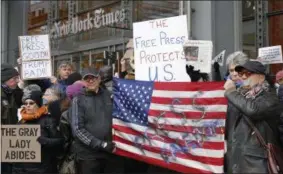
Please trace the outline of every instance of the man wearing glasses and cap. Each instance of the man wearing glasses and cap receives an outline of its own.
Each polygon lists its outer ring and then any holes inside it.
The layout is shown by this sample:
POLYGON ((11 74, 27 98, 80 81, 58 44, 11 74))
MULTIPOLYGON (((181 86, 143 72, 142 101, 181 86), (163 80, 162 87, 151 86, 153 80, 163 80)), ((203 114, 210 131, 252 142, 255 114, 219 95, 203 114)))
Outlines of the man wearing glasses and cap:
POLYGON ((72 116, 72 129, 75 137, 74 144, 74 152, 76 156, 77 160, 77 168, 79 174, 105 173, 106 161, 110 158, 110 154, 114 152, 115 148, 115 145, 112 141, 112 107, 111 94, 105 89, 100 88, 100 84, 101 80, 100 73, 94 69, 88 68, 83 73, 83 80, 86 84, 86 86, 83 90, 81 94, 73 99, 71 112, 72 116))
POLYGON ((237 90, 234 82, 228 79, 224 86, 225 90, 225 96, 228 100, 237 110, 235 110, 236 114, 234 116, 231 133, 232 140, 231 148, 227 152, 229 158, 228 173, 268 173, 268 166, 266 153, 266 149, 262 147, 257 138, 257 135, 247 120, 250 120, 260 132, 265 142, 271 143, 280 147, 278 126, 281 112, 282 112, 282 105, 279 101, 274 92, 271 92, 270 84, 266 80, 265 67, 260 62, 254 61, 249 61, 244 64, 236 66, 235 70, 240 78, 243 82, 243 85, 237 90))

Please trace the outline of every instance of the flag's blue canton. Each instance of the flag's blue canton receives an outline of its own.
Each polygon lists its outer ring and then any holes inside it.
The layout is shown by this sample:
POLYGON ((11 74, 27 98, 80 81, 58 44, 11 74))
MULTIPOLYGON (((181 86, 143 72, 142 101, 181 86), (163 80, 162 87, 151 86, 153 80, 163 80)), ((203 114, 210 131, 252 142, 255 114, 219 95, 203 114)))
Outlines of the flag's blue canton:
POLYGON ((115 78, 114 81, 113 89, 114 95, 114 102, 113 117, 117 118, 124 121, 124 122, 128 122, 146 126, 147 124, 148 126, 148 113, 150 105, 152 93, 153 91, 153 82, 137 81, 131 80, 127 80, 115 78))

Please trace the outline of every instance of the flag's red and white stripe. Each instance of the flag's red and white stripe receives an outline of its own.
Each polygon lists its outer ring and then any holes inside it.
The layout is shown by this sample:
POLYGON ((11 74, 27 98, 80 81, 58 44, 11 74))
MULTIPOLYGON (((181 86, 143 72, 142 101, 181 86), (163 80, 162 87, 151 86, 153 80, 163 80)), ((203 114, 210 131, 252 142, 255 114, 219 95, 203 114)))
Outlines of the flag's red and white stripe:
POLYGON ((118 119, 113 120, 113 129, 114 140, 117 145, 117 154, 140 160, 184 173, 223 173, 224 139, 225 115, 226 117, 227 102, 224 97, 223 83, 217 82, 189 83, 164 83, 155 83, 148 118, 151 128, 134 124, 124 122, 118 119), (168 163, 161 157, 161 153, 167 153, 170 157, 170 143, 174 143, 178 142, 179 145, 185 145, 185 143, 183 135, 187 135, 186 139, 198 141, 195 130, 202 130, 204 125, 212 122, 217 120, 218 126, 215 130, 215 135, 202 138, 202 147, 193 148, 186 153, 177 152, 174 159, 168 163), (196 105, 206 107, 206 112, 204 118, 198 121, 204 113, 195 109, 193 101, 196 105), (140 138, 137 143, 135 137, 146 134, 151 140, 150 142, 144 139, 140 138), (172 110, 172 103, 177 97, 179 101, 174 104, 174 113, 172 110), (141 147, 137 148, 136 143, 141 144, 141 147), (158 119, 163 112, 163 119, 158 119), (175 112, 181 112, 184 114, 176 114, 175 112), (139 150, 142 146, 143 151, 139 150), (158 129, 164 129, 159 132, 158 129), (202 94, 198 95, 201 90, 202 94), (197 95, 197 99, 193 99, 197 95), (156 123, 162 124, 161 126, 156 123))

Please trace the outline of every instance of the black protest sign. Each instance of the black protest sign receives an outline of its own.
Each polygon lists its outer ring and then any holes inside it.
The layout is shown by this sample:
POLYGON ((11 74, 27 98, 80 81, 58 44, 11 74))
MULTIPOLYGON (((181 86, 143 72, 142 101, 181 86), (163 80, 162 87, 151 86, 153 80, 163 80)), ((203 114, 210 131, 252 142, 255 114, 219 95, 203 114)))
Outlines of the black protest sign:
POLYGON ((41 146, 37 140, 37 139, 40 135, 40 125, 2 125, 1 127, 2 149, 1 154, 2 152, 2 162, 41 162, 41 146))

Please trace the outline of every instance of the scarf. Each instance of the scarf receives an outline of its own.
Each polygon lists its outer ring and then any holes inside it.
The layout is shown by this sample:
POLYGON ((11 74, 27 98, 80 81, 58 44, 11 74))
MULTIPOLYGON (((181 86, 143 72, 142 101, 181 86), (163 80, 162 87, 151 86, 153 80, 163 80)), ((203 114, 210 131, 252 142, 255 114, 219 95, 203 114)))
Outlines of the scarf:
POLYGON ((241 94, 247 98, 247 99, 250 98, 254 99, 260 94, 264 91, 269 91, 269 85, 265 80, 263 83, 259 84, 256 85, 251 88, 247 87, 241 87, 240 90, 241 94))
POLYGON ((39 108, 36 113, 34 113, 30 114, 26 113, 26 111, 24 107, 20 112, 20 113, 22 116, 22 118, 20 122, 23 123, 27 121, 34 120, 39 118, 43 115, 48 113, 48 111, 47 106, 43 106, 39 108))
POLYGON ((13 90, 8 87, 7 85, 3 84, 1 86, 3 90, 6 94, 12 94, 13 90))

